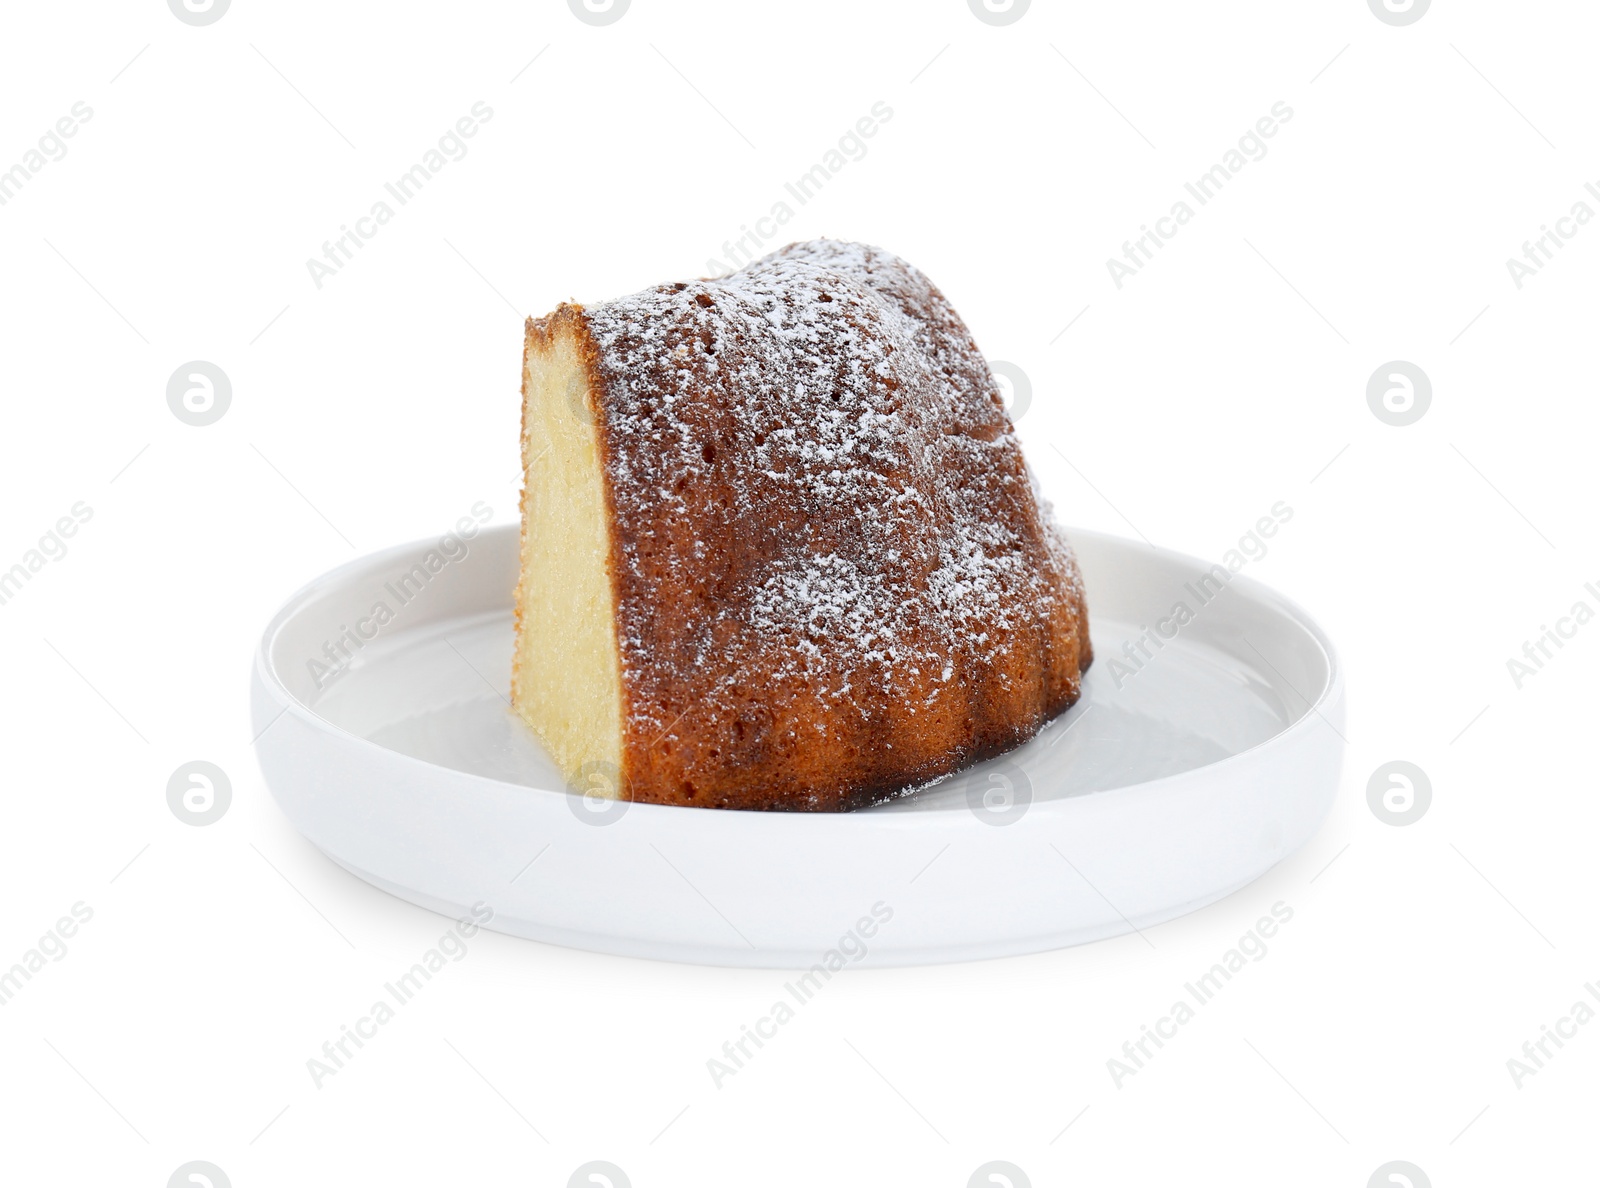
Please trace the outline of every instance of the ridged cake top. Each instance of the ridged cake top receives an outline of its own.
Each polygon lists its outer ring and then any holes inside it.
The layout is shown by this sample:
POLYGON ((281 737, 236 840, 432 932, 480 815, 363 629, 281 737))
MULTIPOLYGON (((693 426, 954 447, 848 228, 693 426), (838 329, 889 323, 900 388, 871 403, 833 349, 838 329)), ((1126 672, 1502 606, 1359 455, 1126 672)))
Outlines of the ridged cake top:
POLYGON ((615 513, 619 639, 632 727, 667 744, 694 745, 680 720, 749 722, 749 745, 766 758, 774 747, 796 754, 847 722, 854 762, 870 765, 870 750, 923 723, 981 751, 1000 717, 1016 718, 1019 698, 1028 734, 1040 724, 1040 672, 1070 674, 1075 694, 1077 658, 1055 655, 1082 599, 1072 555, 1038 499, 995 380, 966 328, 939 292, 918 270, 877 247, 822 240, 792 245, 723 279, 665 285, 583 310, 597 353, 603 452, 615 513))

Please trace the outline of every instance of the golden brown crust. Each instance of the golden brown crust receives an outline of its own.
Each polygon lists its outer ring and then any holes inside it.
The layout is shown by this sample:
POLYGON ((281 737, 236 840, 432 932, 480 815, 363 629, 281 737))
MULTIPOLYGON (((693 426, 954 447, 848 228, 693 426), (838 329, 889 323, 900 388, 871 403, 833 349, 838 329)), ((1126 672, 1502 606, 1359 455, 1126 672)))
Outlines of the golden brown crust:
POLYGON ((611 562, 623 690, 623 793, 638 801, 728 808, 838 810, 860 807, 1018 746, 1077 700, 1090 655, 1083 590, 1074 559, 1041 508, 988 365, 947 301, 919 272, 879 250, 824 242, 793 246, 725 281, 670 285, 586 310, 569 304, 529 326, 530 343, 566 328, 577 333, 594 398, 612 530, 611 562))

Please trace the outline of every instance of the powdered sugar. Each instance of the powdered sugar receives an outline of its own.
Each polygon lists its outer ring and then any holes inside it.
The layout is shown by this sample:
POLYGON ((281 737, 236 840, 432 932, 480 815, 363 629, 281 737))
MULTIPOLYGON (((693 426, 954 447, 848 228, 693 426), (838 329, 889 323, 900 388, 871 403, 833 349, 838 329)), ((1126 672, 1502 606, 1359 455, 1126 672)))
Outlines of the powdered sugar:
POLYGON ((675 739, 674 721, 755 717, 773 745, 828 706, 880 725, 886 714, 922 714, 950 699, 953 717, 972 716, 974 700, 1038 663, 1081 593, 1069 550, 1041 509, 994 379, 962 323, 925 277, 887 252, 849 242, 815 241, 791 246, 724 279, 662 286, 585 310, 599 354, 606 467, 617 522, 618 628, 634 728, 675 739), (677 591, 681 604, 661 607, 652 591, 677 591))

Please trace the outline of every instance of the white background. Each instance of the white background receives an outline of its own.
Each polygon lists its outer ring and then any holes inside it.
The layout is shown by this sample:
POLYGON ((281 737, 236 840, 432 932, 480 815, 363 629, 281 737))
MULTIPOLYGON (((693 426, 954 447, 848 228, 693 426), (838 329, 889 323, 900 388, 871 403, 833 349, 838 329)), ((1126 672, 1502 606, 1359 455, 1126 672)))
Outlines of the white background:
POLYGON ((1600 1025, 1589 1025, 1518 1089, 1505 1064, 1600 979, 1594 912, 1593 670, 1600 626, 1589 626, 1518 690, 1505 663, 1600 579, 1593 524, 1595 224, 1518 290, 1504 263, 1600 181, 1592 137, 1594 6, 1441 1, 1409 28, 1381 23, 1364 3, 1036 4, 1008 28, 982 24, 961 0, 772 5, 641 0, 614 26, 588 27, 555 0, 438 5, 239 0, 211 27, 181 24, 161 1, 7 5, 0 45, 0 170, 17 163, 78 100, 95 114, 0 212, 0 307, 6 419, 0 442, 0 569, 11 566, 79 500, 94 517, 0 612, 8 796, 0 849, 0 965, 17 960, 79 900, 94 917, 0 1012, 4 1182, 160 1185, 186 1160, 212 1160, 238 1185, 561 1183, 585 1160, 610 1159, 636 1184, 963 1184, 984 1160, 1008 1159, 1035 1183, 1364 1185, 1380 1163, 1412 1160, 1438 1185, 1574 1182, 1592 1158, 1600 1025), (850 974, 720 1090, 704 1062, 774 1001, 783 976, 598 957, 487 933, 339 1075, 315 1089, 305 1063, 448 926, 344 874, 293 833, 264 790, 250 747, 246 672, 259 628, 293 588, 357 554, 442 531, 482 499, 500 523, 515 518, 521 316, 696 274, 881 99, 894 117, 784 231, 875 242, 907 257, 941 285, 991 358, 1017 363, 1034 386, 1019 432, 1063 520, 1217 558, 1279 499, 1296 513, 1251 572, 1311 608, 1341 645, 1352 692, 1343 796, 1314 842, 1249 889, 1147 934, 1019 960, 850 974), (1138 1075, 1116 1088, 1105 1064, 1280 898, 1296 911, 1269 951, 1138 1075), (1281 99, 1295 114, 1238 177, 1119 291, 1105 264, 1281 99), (494 118, 347 266, 317 289, 306 263, 481 99, 494 118), (191 359, 212 360, 232 378, 233 405, 209 428, 184 425, 166 407, 167 377, 191 359), (167 810, 167 776, 193 758, 223 766, 235 801, 216 825, 192 829, 167 810), (1367 809, 1367 776, 1392 758, 1421 765, 1435 797, 1422 821, 1396 829, 1367 809), (1416 362, 1434 384, 1427 415, 1396 429, 1367 408, 1367 377, 1393 358, 1416 362))

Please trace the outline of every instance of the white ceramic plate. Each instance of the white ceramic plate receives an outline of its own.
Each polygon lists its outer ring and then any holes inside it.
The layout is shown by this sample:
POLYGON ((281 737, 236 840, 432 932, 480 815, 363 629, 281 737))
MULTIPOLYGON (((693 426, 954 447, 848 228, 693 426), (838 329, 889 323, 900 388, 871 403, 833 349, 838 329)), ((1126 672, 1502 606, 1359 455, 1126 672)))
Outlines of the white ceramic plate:
POLYGON ((429 540, 371 555, 326 574, 295 595, 267 627, 253 670, 253 712, 259 757, 269 787, 296 828, 337 863, 396 896, 456 918, 484 904, 501 932, 602 952, 692 962, 784 968, 931 963, 1035 952, 1121 934, 1195 910, 1252 881, 1303 844, 1322 822, 1336 791, 1343 744, 1343 678, 1329 640, 1297 606, 1244 575, 1198 584, 1206 563, 1089 531, 1070 531, 1086 580, 1095 657, 1081 702, 1020 750, 884 806, 846 814, 741 812, 591 801, 570 794, 538 743, 507 706, 518 529, 488 528, 460 549, 429 540), (341 639, 354 658, 330 680, 311 663, 337 660, 341 639), (1180 627, 1172 614, 1181 602, 1193 617, 1180 627))

